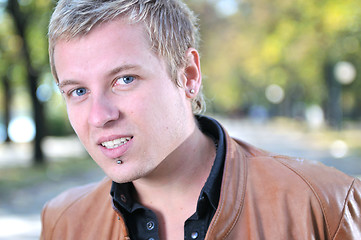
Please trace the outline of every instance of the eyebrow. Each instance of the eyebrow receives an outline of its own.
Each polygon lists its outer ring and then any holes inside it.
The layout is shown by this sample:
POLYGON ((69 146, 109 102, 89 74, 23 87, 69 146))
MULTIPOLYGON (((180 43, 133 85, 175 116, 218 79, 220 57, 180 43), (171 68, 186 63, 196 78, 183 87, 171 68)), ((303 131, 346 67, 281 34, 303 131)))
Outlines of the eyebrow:
MULTIPOLYGON (((106 75, 107 76, 112 76, 124 71, 132 69, 140 69, 140 67, 139 65, 127 64, 128 65, 123 65, 115 68, 109 71, 106 75)), ((58 87, 61 88, 68 85, 76 85, 80 83, 79 81, 70 79, 69 80, 65 80, 60 82, 59 83, 58 87)))
POLYGON ((107 76, 112 76, 124 71, 132 69, 139 69, 140 67, 139 65, 127 64, 125 65, 123 65, 115 68, 108 72, 107 76))
POLYGON ((79 84, 79 81, 73 80, 65 80, 61 82, 59 82, 58 87, 61 88, 68 85, 75 85, 79 84))

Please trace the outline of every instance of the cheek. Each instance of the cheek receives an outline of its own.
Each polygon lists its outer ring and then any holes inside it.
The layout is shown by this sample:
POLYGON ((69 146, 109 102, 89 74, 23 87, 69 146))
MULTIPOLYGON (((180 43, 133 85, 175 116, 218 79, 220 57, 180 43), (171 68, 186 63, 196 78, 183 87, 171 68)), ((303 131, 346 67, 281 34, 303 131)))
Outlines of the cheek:
POLYGON ((185 115, 185 109, 186 107, 180 93, 178 89, 173 90, 171 91, 160 91, 153 94, 146 99, 145 99, 144 103, 139 106, 142 110, 138 112, 143 113, 144 118, 148 118, 146 120, 151 127, 153 131, 162 132, 169 132, 174 127, 175 123, 181 120, 185 115))
POLYGON ((77 110, 71 107, 67 106, 67 112, 69 121, 73 129, 78 136, 81 137, 81 133, 82 133, 81 128, 83 125, 83 127, 85 126, 84 119, 83 120, 84 113, 80 112, 77 110))

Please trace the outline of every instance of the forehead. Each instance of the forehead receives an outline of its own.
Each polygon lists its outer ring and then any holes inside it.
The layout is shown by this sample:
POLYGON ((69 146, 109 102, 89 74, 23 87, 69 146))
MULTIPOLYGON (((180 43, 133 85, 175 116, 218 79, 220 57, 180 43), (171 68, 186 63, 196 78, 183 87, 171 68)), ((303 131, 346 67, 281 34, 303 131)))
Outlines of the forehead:
POLYGON ((129 24, 122 20, 115 20, 113 21, 101 24, 93 28, 88 34, 71 39, 70 40, 62 39, 58 41, 54 48, 54 63, 56 66, 58 75, 62 71, 61 67, 72 65, 81 64, 82 67, 94 68, 100 66, 104 67, 114 61, 122 62, 133 61, 135 63, 141 60, 156 56, 156 55, 151 49, 150 41, 148 35, 146 34, 145 27, 141 24, 129 24))
POLYGON ((81 44, 85 42, 96 42, 100 44, 108 42, 115 40, 119 40, 119 44, 131 43, 135 44, 141 42, 142 40, 142 44, 147 44, 150 49, 151 43, 150 38, 147 33, 145 26, 141 23, 137 23, 131 24, 126 19, 120 18, 114 19, 116 20, 109 21, 92 26, 92 28, 86 32, 72 32, 72 30, 65 32, 56 39, 53 46, 55 52, 59 45, 63 44, 70 45, 78 43, 81 44), (138 41, 134 43, 130 38, 138 41))

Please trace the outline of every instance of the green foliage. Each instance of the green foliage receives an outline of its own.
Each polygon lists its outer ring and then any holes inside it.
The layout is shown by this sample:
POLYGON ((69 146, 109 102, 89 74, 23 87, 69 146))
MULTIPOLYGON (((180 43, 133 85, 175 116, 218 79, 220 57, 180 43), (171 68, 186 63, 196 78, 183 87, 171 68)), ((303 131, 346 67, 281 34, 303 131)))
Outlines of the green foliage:
MULTIPOLYGON (((289 111, 300 102, 308 104, 315 104, 324 105, 328 97, 328 87, 326 83, 325 66, 335 64, 339 61, 349 61, 356 67, 357 72, 361 72, 361 67, 359 57, 361 53, 360 43, 361 39, 361 12, 358 0, 295 0, 291 1, 281 0, 268 1, 264 0, 251 0, 237 1, 239 8, 237 13, 227 16, 217 13, 216 1, 206 0, 202 1, 188 1, 199 15, 202 32, 202 66, 204 74, 207 75, 205 91, 208 97, 214 100, 212 104, 217 105, 216 109, 222 109, 226 111, 238 110, 253 104, 270 105, 264 95, 264 89, 271 84, 276 84, 282 87, 286 94, 285 99, 281 105, 286 103, 290 106, 289 111)), ((356 80, 349 86, 344 86, 346 106, 349 112, 356 112, 355 99, 359 99, 360 79, 359 73, 356 80)))
MULTIPOLYGON (((11 96, 10 103, 7 103, 3 97, 4 93, 0 91, 0 112, 4 113, 5 104, 10 104, 11 112, 12 115, 22 114, 31 115, 32 108, 28 81, 28 75, 29 67, 24 59, 24 53, 23 49, 24 45, 28 50, 32 68, 40 75, 37 85, 46 84, 52 87, 53 81, 50 72, 48 60, 47 25, 50 17, 54 2, 50 0, 20 0, 19 4, 22 20, 26 22, 25 35, 25 42, 19 35, 13 17, 6 11, 7 1, 0 6, 4 8, 0 12, 0 81, 7 75, 10 82, 11 90, 11 96)), ((59 90, 53 87, 53 95, 48 102, 44 103, 48 134, 57 135, 63 135, 70 132, 65 110, 64 106, 60 107, 54 102, 59 102, 59 96, 55 93, 59 90)), ((0 84, 2 91, 3 86, 0 84)))

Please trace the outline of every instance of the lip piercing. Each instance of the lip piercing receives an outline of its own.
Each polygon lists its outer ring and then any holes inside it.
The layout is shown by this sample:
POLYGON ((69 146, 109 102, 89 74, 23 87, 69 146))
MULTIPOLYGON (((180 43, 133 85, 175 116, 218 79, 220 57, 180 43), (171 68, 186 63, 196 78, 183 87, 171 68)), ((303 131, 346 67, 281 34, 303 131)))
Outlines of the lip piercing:
POLYGON ((192 88, 190 91, 191 94, 194 94, 195 92, 194 88, 193 90, 192 88))
POLYGON ((118 164, 122 164, 123 163, 122 160, 118 160, 117 163, 118 164))

